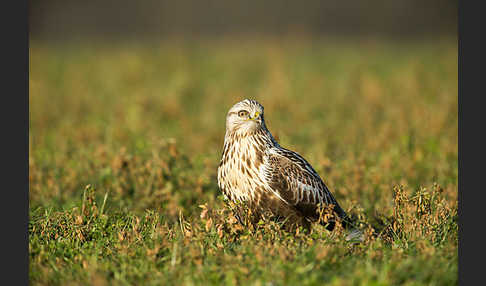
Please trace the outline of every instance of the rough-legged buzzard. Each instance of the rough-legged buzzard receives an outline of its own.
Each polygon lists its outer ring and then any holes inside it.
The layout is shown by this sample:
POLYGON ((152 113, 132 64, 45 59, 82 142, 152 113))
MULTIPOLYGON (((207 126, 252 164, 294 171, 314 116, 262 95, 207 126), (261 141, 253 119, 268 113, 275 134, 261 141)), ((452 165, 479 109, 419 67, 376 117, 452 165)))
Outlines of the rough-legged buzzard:
POLYGON ((300 155, 279 145, 265 125, 263 106, 254 100, 245 99, 232 107, 226 115, 226 132, 224 140, 224 149, 218 169, 218 185, 225 198, 234 203, 246 203, 254 215, 249 221, 257 222, 262 214, 268 213, 274 216, 284 218, 286 226, 295 227, 302 226, 306 229, 310 229, 310 223, 319 221, 330 230, 334 229, 335 221, 332 217, 323 223, 319 218, 323 208, 331 209, 331 213, 340 218, 343 222, 347 221, 347 216, 318 174, 310 164, 300 155))

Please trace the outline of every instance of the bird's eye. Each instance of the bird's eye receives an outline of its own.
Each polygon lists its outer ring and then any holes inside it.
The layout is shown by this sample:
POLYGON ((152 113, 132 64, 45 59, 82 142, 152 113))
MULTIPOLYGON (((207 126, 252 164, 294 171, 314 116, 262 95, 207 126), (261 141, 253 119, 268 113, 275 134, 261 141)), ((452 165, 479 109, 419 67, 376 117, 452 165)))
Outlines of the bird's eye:
POLYGON ((242 110, 238 112, 238 116, 241 117, 246 117, 249 113, 249 112, 245 110, 242 110))

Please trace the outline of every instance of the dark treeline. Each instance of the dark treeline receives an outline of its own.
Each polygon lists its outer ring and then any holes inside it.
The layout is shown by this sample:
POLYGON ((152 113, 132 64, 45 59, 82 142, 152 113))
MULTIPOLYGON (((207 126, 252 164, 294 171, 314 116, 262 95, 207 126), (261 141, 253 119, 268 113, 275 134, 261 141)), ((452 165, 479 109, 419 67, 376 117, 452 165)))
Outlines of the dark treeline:
POLYGON ((86 37, 120 37, 125 38, 142 37, 161 38, 171 36, 219 36, 241 34, 266 34, 279 35, 296 34, 318 35, 408 37, 435 35, 455 35, 457 31, 457 0, 369 0, 365 1, 333 0, 284 1, 280 0, 251 1, 247 0, 181 0, 177 1, 157 0, 134 1, 122 0, 88 0, 84 1, 74 0, 52 0, 34 1, 30 0, 29 12, 31 37, 35 39, 78 39, 86 37))

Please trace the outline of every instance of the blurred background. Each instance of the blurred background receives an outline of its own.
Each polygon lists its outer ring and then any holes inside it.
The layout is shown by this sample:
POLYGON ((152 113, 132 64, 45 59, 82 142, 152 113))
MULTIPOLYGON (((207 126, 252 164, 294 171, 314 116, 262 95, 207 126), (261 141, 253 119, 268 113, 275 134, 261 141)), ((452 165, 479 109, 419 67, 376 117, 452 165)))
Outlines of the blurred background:
MULTIPOLYGON (((254 98, 264 105, 267 125, 281 145, 305 155, 341 200, 357 199, 370 211, 382 200, 388 200, 393 183, 407 184, 414 189, 437 182, 455 192, 457 180, 457 1, 446 0, 342 1, 225 1, 221 0, 141 1, 106 1, 43 0, 30 2, 29 145, 31 205, 63 205, 68 202, 76 202, 86 183, 113 190, 110 196, 119 204, 135 209, 160 208, 169 202, 181 205, 187 211, 217 197, 216 173, 224 138, 226 113, 233 104, 245 98, 254 98)), ((354 205, 350 200, 343 205, 354 205)))
POLYGON ((82 38, 123 39, 163 39, 169 37, 213 37, 243 35, 263 35, 280 36, 294 34, 313 36, 326 36, 353 37, 374 36, 394 38, 456 36, 458 0, 416 0, 322 1, 318 0, 296 1, 269 0, 265 1, 249 1, 237 0, 233 1, 217 0, 204 1, 192 0, 170 1, 145 0, 141 1, 113 0, 89 1, 63 0, 45 0, 43 1, 30 1, 30 31, 32 39, 53 40, 78 40, 82 38))
MULTIPOLYGON (((456 229, 458 166, 458 83, 457 0, 283 1, 203 0, 154 1, 98 0, 30 0, 29 83, 29 204, 32 217, 47 217, 31 227, 40 234, 32 237, 31 280, 43 285, 69 284, 79 276, 106 277, 107 281, 135 284, 143 278, 191 283, 234 272, 220 271, 251 260, 257 266, 247 267, 243 276, 265 275, 264 265, 280 265, 272 278, 258 281, 291 281, 286 273, 296 265, 297 280, 321 279, 343 285, 342 277, 351 277, 350 284, 369 285, 373 280, 389 286, 406 282, 448 285, 457 281, 457 233, 456 229), (433 190, 432 213, 409 207, 407 220, 397 219, 413 240, 397 239, 390 248, 371 243, 369 248, 356 248, 358 255, 350 255, 348 246, 335 252, 302 252, 302 256, 287 256, 288 244, 278 239, 279 250, 268 255, 240 252, 237 243, 230 242, 218 251, 226 258, 200 253, 208 232, 200 232, 193 239, 196 252, 180 243, 146 255, 146 243, 133 236, 140 249, 124 243, 131 252, 119 251, 119 246, 98 239, 98 223, 86 229, 89 244, 72 240, 74 253, 63 229, 76 215, 56 223, 50 208, 66 210, 84 206, 83 192, 88 184, 94 187, 104 219, 100 228, 112 232, 112 220, 125 215, 133 222, 132 214, 141 215, 152 209, 174 229, 160 231, 165 244, 178 232, 181 215, 191 223, 201 221, 201 204, 215 210, 224 208, 216 177, 223 146, 226 113, 232 105, 245 98, 257 99, 265 108, 266 125, 281 145, 302 154, 320 175, 344 209, 368 219, 383 214, 392 218, 400 201, 394 196, 397 185, 407 194, 433 190), (170 262, 177 245, 181 245, 180 268, 170 262), (46 224, 60 232, 45 235, 46 224), (314 257, 325 257, 322 264, 315 264, 314 257), (130 258, 136 251, 144 262, 130 258), (268 262, 252 258, 269 256, 268 262), (364 273, 361 261, 368 261, 364 273), (232 257, 233 252, 246 259, 232 257), (342 260, 343 255, 354 260, 342 260)), ((117 242, 120 234, 113 229, 113 235, 100 232, 100 236, 117 242)), ((266 241, 257 239, 254 249, 267 249, 266 241)), ((204 252, 217 246, 204 244, 204 252)), ((210 235, 216 237, 215 222, 210 235)))

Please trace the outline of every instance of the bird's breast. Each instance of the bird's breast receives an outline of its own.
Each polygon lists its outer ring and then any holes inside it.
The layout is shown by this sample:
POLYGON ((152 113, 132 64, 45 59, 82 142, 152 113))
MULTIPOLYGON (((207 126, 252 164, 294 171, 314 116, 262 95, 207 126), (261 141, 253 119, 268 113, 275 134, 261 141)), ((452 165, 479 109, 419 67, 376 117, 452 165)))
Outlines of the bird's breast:
POLYGON ((264 151, 256 141, 242 139, 231 142, 225 142, 225 147, 220 165, 218 169, 218 184, 220 188, 227 197, 233 201, 247 201, 255 197, 255 190, 266 189, 266 183, 264 173, 264 151))

